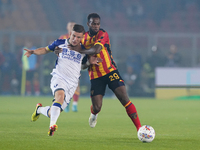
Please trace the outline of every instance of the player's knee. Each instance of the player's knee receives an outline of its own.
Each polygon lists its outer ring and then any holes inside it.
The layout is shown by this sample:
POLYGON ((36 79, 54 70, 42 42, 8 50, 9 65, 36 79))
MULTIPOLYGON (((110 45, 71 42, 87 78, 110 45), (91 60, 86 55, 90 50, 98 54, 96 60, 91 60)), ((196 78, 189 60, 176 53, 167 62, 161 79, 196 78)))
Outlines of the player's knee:
POLYGON ((101 110, 101 106, 99 105, 95 105, 97 106, 93 106, 93 110, 95 114, 99 113, 101 110))
POLYGON ((59 90, 55 92, 55 101, 59 102, 59 103, 63 104, 65 96, 65 94, 63 90, 59 90))

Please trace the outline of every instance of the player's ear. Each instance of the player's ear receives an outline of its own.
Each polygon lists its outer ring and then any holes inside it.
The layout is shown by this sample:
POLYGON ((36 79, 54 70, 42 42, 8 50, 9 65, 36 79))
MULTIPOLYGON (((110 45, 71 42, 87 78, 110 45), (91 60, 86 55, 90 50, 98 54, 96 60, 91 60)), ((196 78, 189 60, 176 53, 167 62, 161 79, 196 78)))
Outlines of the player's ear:
POLYGON ((87 22, 87 26, 89 27, 89 22, 87 22))

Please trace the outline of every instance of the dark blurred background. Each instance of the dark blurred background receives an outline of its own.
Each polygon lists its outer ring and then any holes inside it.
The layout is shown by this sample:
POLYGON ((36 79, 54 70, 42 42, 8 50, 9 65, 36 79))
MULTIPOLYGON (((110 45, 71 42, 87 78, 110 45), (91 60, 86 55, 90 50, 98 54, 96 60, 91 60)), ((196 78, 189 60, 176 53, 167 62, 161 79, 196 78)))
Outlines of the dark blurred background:
MULTIPOLYGON (((199 33, 200 29, 200 0, 0 0, 0 95, 21 95, 22 61, 23 47, 32 48, 45 47, 62 34, 67 33, 66 26, 70 20, 83 25, 87 31, 87 17, 89 13, 96 12, 101 16, 101 27, 108 32, 111 40, 111 48, 114 59, 118 66, 120 72, 125 81, 130 96, 141 97, 154 97, 155 91, 155 67, 200 67, 200 37, 199 33)), ((54 66, 56 57, 53 53, 33 58, 33 67, 28 70, 26 76, 29 86, 26 90, 26 95, 51 95, 51 91, 49 87, 51 77, 50 73, 54 66)), ((90 84, 87 71, 83 71, 80 81, 81 85, 81 96, 88 96, 90 84)), ((108 89, 107 96, 113 96, 108 89)))

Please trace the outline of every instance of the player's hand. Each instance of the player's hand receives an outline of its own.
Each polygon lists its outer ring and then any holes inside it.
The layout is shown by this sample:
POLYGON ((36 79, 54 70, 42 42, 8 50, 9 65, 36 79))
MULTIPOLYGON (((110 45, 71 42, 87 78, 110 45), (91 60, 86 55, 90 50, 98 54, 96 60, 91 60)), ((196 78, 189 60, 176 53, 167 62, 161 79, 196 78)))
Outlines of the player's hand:
POLYGON ((99 62, 102 62, 104 60, 100 58, 94 55, 95 56, 90 56, 89 60, 90 64, 94 64, 99 66, 99 62))
POLYGON ((55 46, 54 52, 59 58, 59 53, 60 53, 64 50, 62 48, 56 47, 55 46))
POLYGON ((27 52, 23 55, 29 57, 33 54, 34 50, 25 49, 23 49, 27 52))

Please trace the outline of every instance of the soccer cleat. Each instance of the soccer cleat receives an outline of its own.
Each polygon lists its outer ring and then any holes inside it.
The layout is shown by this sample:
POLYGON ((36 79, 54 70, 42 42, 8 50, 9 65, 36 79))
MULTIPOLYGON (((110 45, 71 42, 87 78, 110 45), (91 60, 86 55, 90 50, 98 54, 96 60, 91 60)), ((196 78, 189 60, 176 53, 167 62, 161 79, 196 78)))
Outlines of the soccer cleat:
POLYGON ((65 112, 69 112, 69 103, 68 105, 64 110, 65 112))
POLYGON ((78 110, 77 109, 77 105, 72 105, 72 110, 73 112, 77 112, 78 110))
POLYGON ((95 114, 91 114, 89 118, 89 123, 90 127, 94 128, 95 127, 97 122, 97 118, 98 114, 94 115, 95 114))
POLYGON ((55 130, 56 132, 58 128, 59 127, 55 124, 51 126, 50 127, 48 132, 48 136, 53 136, 55 130))
POLYGON ((39 103, 36 105, 36 108, 31 117, 31 121, 35 121, 39 118, 40 114, 37 113, 38 108, 43 106, 41 105, 43 104, 39 103))

